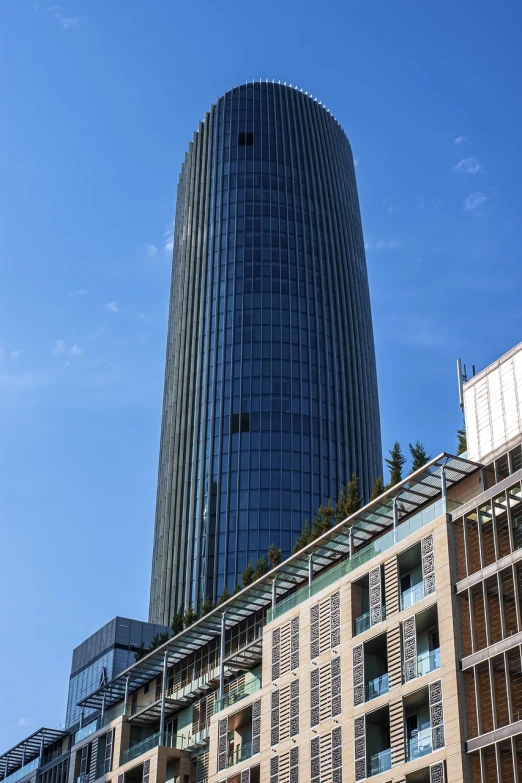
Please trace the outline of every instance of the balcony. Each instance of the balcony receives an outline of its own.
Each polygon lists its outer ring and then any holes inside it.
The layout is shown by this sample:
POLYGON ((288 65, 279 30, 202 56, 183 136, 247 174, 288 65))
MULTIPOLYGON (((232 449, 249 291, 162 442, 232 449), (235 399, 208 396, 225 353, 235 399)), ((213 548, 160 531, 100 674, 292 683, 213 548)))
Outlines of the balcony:
POLYGON ((371 700, 387 693, 389 689, 388 675, 387 673, 370 681, 365 686, 365 703, 371 700))
POLYGON ((418 731, 415 735, 407 739, 406 746, 406 761, 408 762, 419 758, 432 752, 432 733, 431 726, 418 731))
MULTIPOLYGON (((354 637, 362 633, 370 628, 370 612, 366 612, 366 613, 356 618, 355 620, 354 637)), ((381 621, 384 621, 386 617, 386 607, 382 605, 381 616, 381 621)))
POLYGON ((420 654, 417 658, 417 678, 425 675, 436 669, 440 668, 440 647, 431 651, 420 654))
POLYGON ((124 714, 125 710, 125 704, 122 702, 106 712, 102 720, 101 715, 77 731, 74 736, 73 744, 76 744, 85 738, 90 736, 117 718, 124 714))
POLYGON ((424 582, 422 581, 403 592, 401 592, 400 598, 400 607, 401 611, 412 606, 420 601, 425 597, 424 582))
POLYGON ((121 765, 125 764, 130 761, 137 758, 144 753, 154 748, 159 746, 171 748, 183 749, 187 747, 188 742, 187 738, 182 735, 171 734, 159 732, 130 747, 122 753, 121 760, 121 765))
POLYGON ((369 777, 374 776, 391 769, 391 748, 390 748, 370 756, 367 760, 367 776, 369 777))
POLYGON ((227 769, 247 759, 251 758, 252 754, 252 747, 251 743, 248 743, 237 746, 232 752, 230 752, 227 758, 227 769))
POLYGON ((261 687, 261 678, 256 678, 245 684, 243 688, 231 691, 223 695, 222 699, 217 699, 216 704, 215 712, 221 711, 243 699, 247 696, 257 692, 261 687))

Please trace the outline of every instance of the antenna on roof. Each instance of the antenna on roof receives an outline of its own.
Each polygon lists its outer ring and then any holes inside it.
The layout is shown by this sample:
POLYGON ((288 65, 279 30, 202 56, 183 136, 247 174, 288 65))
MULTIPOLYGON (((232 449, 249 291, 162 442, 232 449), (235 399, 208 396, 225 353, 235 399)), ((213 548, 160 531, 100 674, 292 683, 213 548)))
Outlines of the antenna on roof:
POLYGON ((464 407, 463 386, 467 381, 466 366, 462 364, 461 359, 457 359, 458 388, 459 390, 459 403, 462 410, 464 407))

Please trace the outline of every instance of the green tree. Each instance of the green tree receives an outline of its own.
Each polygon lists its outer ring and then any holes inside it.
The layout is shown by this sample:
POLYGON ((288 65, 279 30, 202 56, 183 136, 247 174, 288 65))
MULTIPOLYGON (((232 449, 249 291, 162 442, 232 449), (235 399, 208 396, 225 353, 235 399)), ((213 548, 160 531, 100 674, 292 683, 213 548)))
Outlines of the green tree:
POLYGON ((261 577, 268 572, 269 568, 266 558, 262 557, 257 560, 255 568, 254 577, 254 581, 261 577))
POLYGON ((302 531, 296 540, 293 551, 294 555, 296 553, 309 544, 312 540, 308 520, 305 520, 304 526, 302 531))
POLYGON ((314 540, 330 529, 335 518, 335 511, 330 498, 327 503, 320 506, 318 510, 316 518, 313 523, 311 533, 311 540, 314 540))
POLYGON ((225 602, 230 597, 228 591, 226 584, 225 584, 222 591, 218 601, 218 605, 219 605, 225 602))
POLYGON ((198 619, 197 615, 192 606, 188 606, 186 610, 183 619, 184 627, 187 628, 194 623, 198 619))
POLYGON ((154 636, 148 648, 141 646, 136 650, 135 655, 135 661, 137 661, 144 657, 152 651, 166 642, 170 638, 170 634, 167 632, 162 632, 164 633, 159 633, 154 636))
POLYGON ((359 480, 355 473, 352 473, 351 480, 341 487, 338 495, 336 509, 336 519, 338 523, 342 521, 353 514, 358 511, 362 504, 362 500, 359 494, 359 480))
POLYGON ((180 609, 173 617, 171 623, 171 627, 175 636, 183 630, 183 611, 180 609))
POLYGON ((202 603, 201 608, 201 615, 202 617, 207 614, 215 608, 215 604, 213 600, 211 599, 212 598, 206 597, 202 603))
POLYGON ((254 581, 254 577, 255 573, 254 568, 251 562, 249 561, 244 571, 242 572, 241 579, 243 587, 247 587, 254 581))
POLYGON ((462 427, 457 430, 457 437, 458 441, 457 448, 457 456, 467 451, 467 439, 465 426, 465 422, 463 421, 462 427))
POLYGON ((430 460, 430 456, 428 456, 424 447, 418 440, 414 445, 409 442, 409 448, 412 459, 412 463, 411 472, 414 472, 426 464, 430 460))
POLYGON ((242 588, 241 587, 240 585, 236 583, 232 593, 232 596, 235 595, 240 592, 242 588))
POLYGON ((269 548, 267 555, 269 561, 272 567, 273 568, 277 567, 281 562, 282 558, 282 550, 278 548, 272 543, 269 548))
POLYGON ((378 497, 384 492, 386 488, 383 481, 381 475, 375 479, 372 490, 372 492, 370 497, 370 501, 374 500, 378 497))
POLYGON ((389 468, 390 472, 390 482, 389 487, 393 487, 402 480, 402 469, 406 461, 406 457, 403 454, 399 442, 395 441, 393 448, 389 452, 391 458, 386 458, 385 461, 389 468))

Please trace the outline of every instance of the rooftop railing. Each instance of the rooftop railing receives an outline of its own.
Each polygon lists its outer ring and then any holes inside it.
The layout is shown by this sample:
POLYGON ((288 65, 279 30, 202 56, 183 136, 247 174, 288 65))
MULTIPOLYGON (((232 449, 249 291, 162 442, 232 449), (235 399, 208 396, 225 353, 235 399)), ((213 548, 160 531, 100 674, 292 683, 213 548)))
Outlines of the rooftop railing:
POLYGON ((37 757, 9 775, 2 780, 2 783, 15 783, 20 780, 34 771, 38 769, 40 760, 39 757, 37 757))
POLYGON ((340 579, 389 549, 396 543, 405 539, 445 513, 450 513, 461 504, 440 498, 429 506, 399 525, 396 530, 392 529, 363 548, 359 550, 350 558, 341 561, 327 571, 296 591, 267 611, 267 623, 269 623, 336 582, 340 579))
POLYGON ((122 765, 132 760, 137 758, 144 753, 158 746, 181 749, 185 748, 188 743, 186 736, 167 733, 158 732, 123 751, 121 757, 121 763, 122 765))
POLYGON ((125 705, 123 701, 107 711, 102 719, 101 715, 77 731, 74 736, 74 740, 73 744, 76 744, 87 737, 91 735, 122 715, 125 713, 125 705))

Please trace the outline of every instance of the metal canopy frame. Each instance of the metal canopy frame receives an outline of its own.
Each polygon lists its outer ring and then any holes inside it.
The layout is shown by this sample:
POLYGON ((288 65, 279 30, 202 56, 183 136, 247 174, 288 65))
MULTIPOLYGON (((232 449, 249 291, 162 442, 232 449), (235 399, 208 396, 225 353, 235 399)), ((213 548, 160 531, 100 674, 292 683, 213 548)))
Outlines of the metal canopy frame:
POLYGON ((58 740, 69 733, 61 728, 52 728, 42 727, 28 737, 0 756, 0 779, 2 780, 10 774, 39 756, 41 752, 58 740))
POLYGON ((447 489, 482 467, 480 464, 443 452, 417 471, 315 540, 298 552, 153 651, 109 682, 78 703, 81 707, 101 709, 104 699, 106 708, 124 699, 128 682, 128 693, 134 691, 162 672, 166 653, 168 665, 173 665, 220 635, 223 612, 227 630, 255 612, 271 605, 274 590, 276 600, 309 580, 312 568, 314 575, 367 543, 394 525, 394 507, 396 503, 399 522, 441 495, 442 472, 445 473, 447 489))

